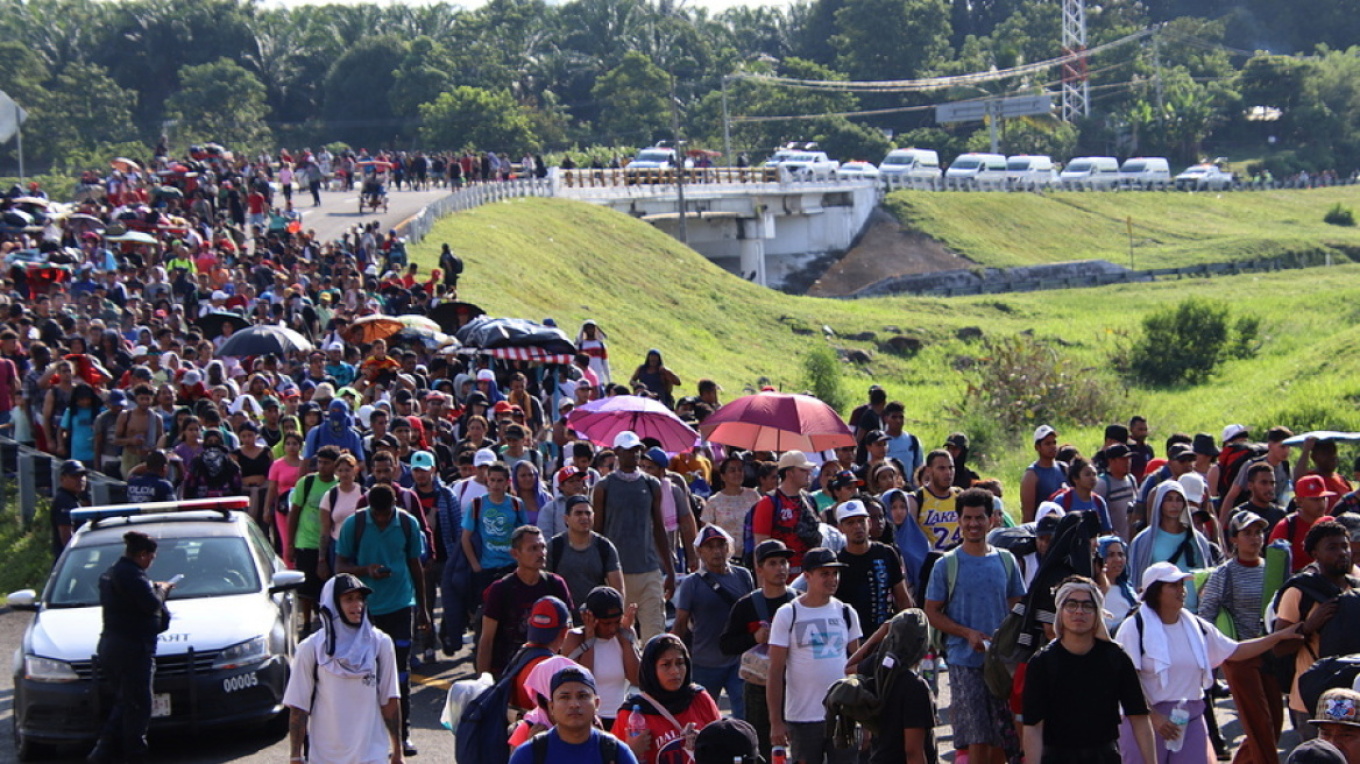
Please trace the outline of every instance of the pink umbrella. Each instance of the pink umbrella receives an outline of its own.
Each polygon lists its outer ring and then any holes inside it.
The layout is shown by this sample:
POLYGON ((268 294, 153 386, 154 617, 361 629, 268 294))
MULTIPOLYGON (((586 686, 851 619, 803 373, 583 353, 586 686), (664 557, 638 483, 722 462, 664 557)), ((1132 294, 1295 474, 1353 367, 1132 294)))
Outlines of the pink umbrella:
POLYGON ((832 408, 820 400, 806 395, 768 392, 745 396, 727 403, 703 421, 699 430, 710 441, 748 450, 761 451, 801 450, 808 453, 856 444, 850 428, 832 408))
POLYGON ((653 399, 630 395, 620 395, 592 401, 572 411, 568 418, 568 426, 597 444, 609 447, 618 433, 628 430, 635 432, 640 438, 654 438, 660 442, 664 450, 676 452, 693 448, 700 436, 663 404, 653 399))

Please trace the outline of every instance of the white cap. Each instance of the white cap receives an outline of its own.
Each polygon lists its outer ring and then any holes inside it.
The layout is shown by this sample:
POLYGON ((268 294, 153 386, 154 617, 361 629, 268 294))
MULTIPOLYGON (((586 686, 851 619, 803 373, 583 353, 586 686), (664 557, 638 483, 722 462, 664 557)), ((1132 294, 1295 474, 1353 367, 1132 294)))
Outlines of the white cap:
POLYGON ((846 519, 857 517, 868 517, 869 514, 863 502, 858 500, 848 500, 840 505, 836 510, 836 519, 838 524, 846 519))
POLYGON ((198 384, 202 381, 202 374, 196 370, 190 370, 185 372, 181 380, 182 385, 191 386, 198 384))
POLYGON ((1222 434, 1221 441, 1225 444, 1234 438, 1239 437, 1248 433, 1248 428, 1241 424, 1230 424, 1223 429, 1222 434))
POLYGON ((325 351, 329 352, 332 351, 336 351, 343 352, 345 348, 344 344, 337 341, 333 341, 325 346, 325 351))
POLYGON ((477 372, 476 377, 477 381, 494 381, 495 377, 494 372, 489 369, 482 369, 477 372))
POLYGON ((1171 562, 1159 562, 1151 565, 1143 572, 1141 584, 1145 593, 1151 584, 1159 582, 1172 583, 1190 578, 1193 574, 1182 571, 1171 562))
POLYGON ((1065 516, 1066 512, 1060 504, 1050 501, 1045 501, 1040 503, 1035 514, 1035 525, 1046 517, 1051 515, 1060 518, 1065 516))
POLYGON ((783 470, 787 468, 799 468, 811 470, 816 469, 817 465, 809 460, 804 452, 797 450, 791 450, 783 453, 778 461, 777 466, 778 470, 783 470))
POLYGON ((360 406, 356 414, 363 427, 368 428, 370 425, 371 416, 376 407, 370 404, 365 404, 360 406))
POLYGON ((140 345, 133 348, 132 355, 134 358, 148 355, 148 347, 140 345))
POLYGON ((225 291, 219 290, 214 290, 211 295, 211 301, 217 301, 221 300, 223 301, 227 300, 229 296, 225 291))
POLYGON ((637 434, 629 429, 616 434, 612 446, 616 450, 631 450, 643 447, 643 443, 637 434))
POLYGON ((1196 472, 1192 471, 1179 476, 1178 480, 1184 489, 1187 501, 1191 504, 1196 505, 1202 502, 1207 492, 1207 482, 1203 476, 1196 472))
POLYGON ((1050 435, 1055 435, 1057 431, 1050 425, 1045 424, 1039 426, 1034 433, 1033 442, 1037 443, 1045 439, 1050 435))
POLYGON ((494 451, 489 448, 478 449, 474 456, 474 467, 488 466, 499 460, 494 451))

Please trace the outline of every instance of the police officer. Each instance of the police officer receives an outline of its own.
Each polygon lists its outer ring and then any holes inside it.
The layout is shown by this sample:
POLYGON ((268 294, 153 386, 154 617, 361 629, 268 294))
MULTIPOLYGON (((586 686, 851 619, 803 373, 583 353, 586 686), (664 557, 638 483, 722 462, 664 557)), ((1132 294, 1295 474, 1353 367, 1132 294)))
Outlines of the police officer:
POLYGON ((88 760, 94 764, 118 760, 138 764, 147 758, 146 735, 151 715, 153 664, 158 634, 168 628, 170 616, 164 602, 174 584, 151 581, 146 572, 156 557, 157 541, 143 533, 131 531, 124 534, 125 554, 102 574, 99 585, 103 627, 98 647, 100 666, 116 693, 111 713, 88 760))

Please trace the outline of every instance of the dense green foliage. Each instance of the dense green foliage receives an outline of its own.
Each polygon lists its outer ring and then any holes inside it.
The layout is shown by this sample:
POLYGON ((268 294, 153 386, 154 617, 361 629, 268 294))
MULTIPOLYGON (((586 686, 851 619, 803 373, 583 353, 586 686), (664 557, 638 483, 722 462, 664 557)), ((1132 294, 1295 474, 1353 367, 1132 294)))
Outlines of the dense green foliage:
MULTIPOLYGON (((936 127, 930 106, 944 101, 1052 89, 1056 69, 952 91, 859 94, 778 87, 744 75, 774 74, 805 79, 904 79, 989 70, 1049 59, 1061 53, 1059 3, 1049 0, 802 0, 786 7, 740 7, 718 13, 670 0, 497 0, 469 9, 445 3, 270 6, 244 0, 14 0, 0 5, 0 86, 32 113, 25 149, 33 167, 61 166, 72 153, 130 141, 152 146, 167 132, 172 150, 209 135, 244 150, 344 142, 354 147, 453 150, 471 144, 512 153, 610 144, 624 151, 672 134, 674 117, 690 143, 721 149, 725 89, 733 149, 757 158, 782 141, 816 139, 840 159, 872 159, 893 144, 928 143, 946 155, 985 145, 986 127, 975 123, 936 127), (437 121, 448 114, 449 98, 512 112, 505 124, 476 134, 437 121)), ((1001 130, 1005 151, 1166 155, 1181 163, 1219 155, 1260 161, 1252 167, 1278 174, 1360 167, 1360 48, 1360 18, 1345 0, 1116 0, 1087 6, 1093 47, 1160 23, 1158 35, 1099 53, 1091 59, 1093 114, 1074 126, 1046 119, 1013 120, 1001 130)), ((13 144, 4 146, 0 170, 11 171, 13 144)))
POLYGON ((1247 358, 1254 356, 1260 318, 1247 314, 1234 319, 1232 309, 1225 302, 1193 297, 1176 305, 1147 315, 1142 319, 1142 335, 1136 337, 1127 353, 1129 370, 1137 381, 1156 386, 1170 386, 1180 384, 1198 384, 1212 377, 1219 369, 1222 363, 1232 357, 1247 358))

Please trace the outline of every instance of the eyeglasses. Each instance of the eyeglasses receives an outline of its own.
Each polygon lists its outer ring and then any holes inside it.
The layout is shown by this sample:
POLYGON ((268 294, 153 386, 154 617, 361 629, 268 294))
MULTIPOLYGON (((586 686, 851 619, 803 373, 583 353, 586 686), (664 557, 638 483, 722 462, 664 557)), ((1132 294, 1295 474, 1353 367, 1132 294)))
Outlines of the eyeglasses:
POLYGON ((1064 611, 1073 613, 1080 612, 1092 613, 1096 611, 1096 603, 1091 600, 1072 600, 1068 599, 1063 604, 1064 611))

